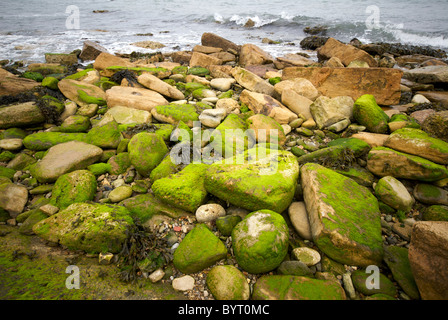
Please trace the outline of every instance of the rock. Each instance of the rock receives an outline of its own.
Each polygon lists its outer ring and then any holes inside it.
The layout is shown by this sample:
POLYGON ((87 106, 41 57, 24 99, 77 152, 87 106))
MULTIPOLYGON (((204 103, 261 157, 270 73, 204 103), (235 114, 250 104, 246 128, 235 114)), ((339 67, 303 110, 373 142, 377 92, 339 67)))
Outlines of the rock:
POLYGON ((58 82, 58 87, 61 92, 66 98, 71 100, 75 102, 81 107, 85 107, 91 104, 106 105, 106 95, 104 91, 98 87, 89 83, 68 79, 64 79, 58 82))
POLYGON ((369 64, 367 62, 360 60, 355 60, 351 62, 347 65, 347 68, 369 68, 369 64))
POLYGON ((73 133, 80 132, 87 132, 90 126, 90 120, 88 117, 80 115, 73 115, 68 117, 64 120, 64 121, 60 126, 60 131, 63 132, 73 133))
POLYGON ((346 296, 344 290, 339 284, 340 283, 330 280, 320 280, 307 277, 284 275, 265 275, 259 278, 255 284, 252 296, 252 300, 346 300, 346 296))
POLYGON ((83 48, 79 56, 80 59, 84 61, 95 60, 101 53, 106 52, 107 52, 107 49, 106 49, 97 43, 94 42, 89 40, 85 40, 83 44, 83 48))
POLYGON ((142 176, 147 177, 151 172, 162 160, 168 152, 168 148, 162 138, 158 135, 154 133, 141 132, 133 136, 128 145, 129 156, 131 163, 142 176))
POLYGON ((17 151, 21 149, 23 145, 23 139, 4 139, 0 140, 0 148, 9 151, 17 151))
POLYGON ((25 187, 11 183, 4 183, 0 185, 0 208, 6 210, 12 218, 16 218, 20 213, 22 213, 28 200, 28 191, 25 187))
POLYGON ((227 216, 222 216, 217 218, 215 221, 217 227, 221 234, 225 236, 230 236, 233 229, 242 219, 240 216, 236 215, 225 215, 227 216))
POLYGON ((319 129, 327 128, 343 120, 348 120, 352 117, 353 111, 353 99, 347 96, 346 97, 342 96, 333 98, 331 99, 325 96, 321 96, 314 101, 310 106, 310 111, 319 129))
POLYGON ((174 253, 173 264, 178 270, 185 274, 189 274, 198 272, 214 264, 220 260, 225 258, 227 254, 227 250, 223 242, 218 238, 208 229, 206 225, 201 223, 196 225, 184 238, 174 253))
POLYGON ((193 128, 193 121, 199 121, 199 115, 196 111, 196 109, 193 105, 189 104, 169 104, 165 105, 159 105, 155 107, 151 110, 152 116, 156 119, 161 122, 173 124, 177 124, 179 121, 183 121, 188 127, 193 128))
POLYGON ((155 196, 171 206, 193 213, 202 205, 205 203, 207 192, 204 186, 204 176, 208 166, 201 163, 197 164, 191 163, 182 170, 176 174, 156 180, 152 186, 152 190, 155 196))
POLYGON ((415 94, 417 95, 414 95, 411 101, 411 103, 420 104, 426 103, 430 103, 430 101, 424 96, 420 94, 415 94))
POLYGON ((448 191, 433 185, 427 184, 417 184, 414 189, 413 193, 415 198, 420 202, 425 204, 434 205, 448 205, 448 191))
POLYGON ((149 73, 144 73, 138 77, 138 82, 148 88, 174 100, 181 100, 185 99, 184 94, 176 88, 163 81, 157 77, 149 73))
POLYGON ((105 149, 116 149, 122 140, 122 136, 118 126, 117 122, 111 121, 101 126, 96 126, 89 130, 87 134, 87 141, 91 144, 99 147, 105 149))
POLYGON ((201 43, 203 46, 207 46, 220 48, 224 51, 228 51, 228 48, 237 52, 239 51, 239 47, 234 43, 215 34, 211 33, 203 33, 201 39, 201 43))
POLYGON ((211 87, 217 90, 224 92, 230 90, 232 86, 236 81, 235 79, 227 78, 215 78, 210 81, 210 83, 211 87))
POLYGON ((422 217, 424 221, 448 221, 448 206, 438 205, 433 205, 425 209, 422 217))
POLYGON ((257 147, 248 150, 240 155, 228 160, 223 164, 217 163, 211 164, 207 170, 205 177, 205 187, 208 192, 219 198, 239 207, 252 211, 264 209, 268 209, 280 213, 287 209, 292 201, 295 192, 298 175, 298 164, 294 155, 286 151, 279 150, 278 152, 273 150, 257 147))
POLYGON ((297 261, 303 262, 306 266, 310 267, 315 265, 320 262, 321 258, 319 252, 313 249, 306 247, 300 247, 292 249, 292 254, 297 261))
POLYGON ((121 206, 81 203, 74 203, 65 209, 39 222, 33 227, 33 231, 40 237, 48 241, 61 244, 72 250, 82 250, 89 253, 97 253, 104 252, 117 253, 121 251, 123 243, 127 238, 126 230, 134 223, 127 209, 121 206))
POLYGON ((291 111, 277 100, 268 95, 258 93, 247 90, 243 90, 240 96, 240 101, 248 106, 250 110, 254 111, 257 114, 261 113, 262 114, 270 117, 277 121, 280 124, 288 124, 293 120, 297 118, 297 115, 291 111))
POLYGON ((213 65, 221 65, 223 64, 222 60, 209 55, 204 54, 199 52, 193 52, 190 61, 189 66, 192 67, 200 67, 207 68, 213 65))
POLYGON ((232 75, 237 82, 246 89, 254 92, 271 96, 275 95, 274 87, 270 83, 253 73, 245 69, 238 67, 232 68, 232 75))
POLYGON ((383 255, 380 218, 380 213, 377 200, 367 188, 359 185, 353 180, 317 164, 307 163, 301 169, 301 183, 310 223, 313 241, 324 254, 337 261, 349 265, 366 266, 380 263, 383 255))
POLYGON ((378 283, 372 282, 368 283, 368 278, 372 275, 364 270, 355 270, 351 275, 352 280, 353 284, 357 291, 365 295, 384 294, 393 297, 397 296, 397 290, 392 281, 383 274, 379 273, 378 283), (369 288, 368 285, 372 286, 373 285, 379 285, 379 288, 369 288))
POLYGON ((115 86, 110 89, 106 91, 106 98, 108 107, 112 108, 116 106, 119 106, 137 109, 141 110, 150 111, 156 106, 168 104, 168 101, 160 94, 154 91, 148 89, 128 87, 115 86))
POLYGON ((284 56, 280 57, 279 56, 275 62, 274 60, 274 64, 279 68, 277 69, 282 69, 286 67, 296 66, 303 67, 311 65, 315 63, 316 62, 303 56, 299 54, 289 53, 284 56))
POLYGON ((9 72, 2 68, 0 68, 0 96, 7 95, 14 95, 31 90, 36 87, 40 85, 40 83, 33 80, 17 76, 9 72))
POLYGON ((374 68, 330 68, 326 67, 320 68, 292 67, 284 68, 282 80, 290 80, 296 78, 304 78, 310 81, 316 88, 320 94, 331 98, 339 96, 350 96, 354 101, 365 94, 370 94, 374 96, 378 104, 383 105, 396 105, 400 102, 401 94, 401 83, 402 71, 396 69, 374 68), (378 83, 377 79, 382 79, 378 83))
POLYGON ((414 278, 408 256, 408 249, 403 247, 393 246, 386 246, 384 249, 384 260, 388 267, 391 271, 394 279, 404 291, 411 299, 420 299, 420 294, 414 278))
POLYGON ((409 250, 409 260, 414 277, 422 299, 425 300, 448 300, 448 254, 446 249, 448 246, 448 224, 445 222, 428 222, 418 222, 414 224, 412 234, 409 250))
POLYGON ((33 209, 35 210, 31 210, 31 212, 27 218, 26 219, 20 226, 18 230, 21 234, 29 235, 33 235, 34 233, 32 229, 35 224, 42 220, 46 219, 47 217, 48 216, 39 209, 33 209))
POLYGON ((236 267, 229 265, 222 266, 214 266, 207 275, 206 283, 208 288, 216 300, 248 300, 250 297, 250 289, 245 276, 236 267))
POLYGON ((404 71, 403 78, 414 82, 427 84, 430 83, 444 83, 448 82, 448 66, 439 65, 429 66, 404 71))
POLYGON ((108 197, 111 201, 113 203, 117 203, 122 201, 126 199, 131 197, 133 192, 132 187, 124 185, 116 188, 110 192, 108 197))
POLYGON ((50 204, 54 205, 62 210, 74 203, 80 203, 88 201, 92 201, 95 197, 97 189, 97 184, 95 175, 87 170, 78 170, 62 175, 57 179, 52 190, 52 195, 50 200, 50 204))
POLYGON ((226 211, 225 210, 221 205, 217 204, 206 204, 201 206, 197 209, 195 214, 197 222, 201 223, 206 222, 214 221, 220 217, 224 217, 226 215, 226 211))
POLYGON ((360 132, 353 135, 351 137, 356 138, 364 141, 369 144, 372 148, 376 147, 380 147, 384 145, 385 141, 389 138, 389 134, 379 134, 367 132, 360 132))
POLYGON ((328 59, 332 57, 338 57, 344 65, 347 66, 353 61, 357 60, 367 62, 370 67, 377 67, 378 65, 375 59, 370 55, 366 52, 351 45, 344 44, 337 40, 333 38, 329 38, 323 46, 318 49, 318 56, 320 59, 328 59))
POLYGON ((323 67, 336 68, 341 68, 345 67, 341 60, 338 57, 334 56, 324 62, 323 65, 323 67))
POLYGON ((431 102, 437 104, 439 104, 444 110, 448 109, 448 92, 446 91, 420 91, 416 93, 422 95, 426 98, 431 102))
POLYGON ((282 216, 270 210, 260 210, 251 213, 244 218, 232 231, 232 244, 234 255, 240 267, 249 272, 255 274, 267 272, 277 268, 286 256, 288 248, 288 227, 282 216))
POLYGON ((45 214, 46 214, 47 217, 56 214, 59 210, 59 208, 58 207, 53 205, 49 203, 47 204, 42 206, 38 209, 41 211, 45 214))
POLYGON ((368 156, 367 165, 367 169, 374 174, 381 177, 388 176, 392 176, 396 178, 424 181, 430 182, 440 180, 448 177, 448 170, 443 166, 420 157, 403 153, 384 147, 376 147, 371 150, 368 156))
POLYGON ((284 80, 278 83, 274 87, 276 92, 281 96, 285 90, 292 90, 296 93, 310 100, 314 101, 319 95, 319 93, 315 86, 308 80, 303 78, 296 78, 289 80, 284 80))
POLYGON ((110 77, 111 76, 115 73, 115 71, 109 70, 105 70, 109 67, 115 66, 130 67, 134 67, 134 65, 127 60, 116 56, 106 52, 101 52, 96 58, 94 63, 93 64, 94 69, 98 70, 102 76, 110 77))
POLYGON ((32 63, 27 66, 27 71, 31 73, 31 74, 36 73, 38 73, 44 76, 52 74, 62 74, 67 72, 67 67, 59 64, 57 63, 32 63))
POLYGON ((239 56, 239 63, 241 66, 260 65, 272 63, 274 60, 274 58, 257 46, 253 44, 244 44, 241 48, 239 56))
POLYGON ((370 95, 363 95, 355 101, 353 108, 353 116, 355 121, 360 124, 366 127, 369 132, 383 134, 388 132, 388 126, 389 118, 384 112, 377 104, 374 96, 370 95))
POLYGON ((226 110, 224 109, 205 109, 201 114, 199 117, 200 122, 204 125, 211 128, 216 128, 226 116, 227 114, 226 110))
POLYGON ((195 279, 192 277, 188 275, 183 276, 178 278, 175 278, 172 283, 173 288, 178 291, 188 291, 193 290, 195 283, 195 279))
POLYGON ((26 169, 31 165, 37 162, 38 161, 31 156, 30 156, 25 153, 20 153, 15 156, 15 158, 10 161, 6 167, 18 171, 26 169))
POLYGON ((101 148, 83 142, 75 141, 63 143, 54 146, 49 149, 48 152, 41 161, 37 163, 30 169, 32 176, 36 178, 39 182, 44 183, 56 181, 58 177, 66 173, 87 168, 90 165, 99 160, 103 153, 101 148))
POLYGON ((68 142, 75 141, 88 143, 89 141, 88 137, 86 133, 64 133, 60 132, 42 131, 44 132, 39 132, 28 135, 23 141, 25 148, 35 151, 41 151, 46 150, 56 145, 68 142))
POLYGON ((284 132, 282 127, 273 119, 264 115, 260 114, 255 115, 250 117, 245 121, 247 121, 249 130, 253 130, 255 139, 258 143, 268 143, 275 144, 284 145, 286 140, 286 136, 284 132))
POLYGON ((165 45, 159 42, 146 40, 148 41, 141 41, 130 44, 132 45, 143 48, 155 50, 160 49, 165 47, 165 45))
POLYGON ((226 98, 222 99, 219 99, 216 104, 215 107, 217 109, 225 109, 227 114, 233 113, 238 110, 239 111, 240 106, 238 102, 235 100, 231 98, 226 98))
POLYGON ((431 136, 442 140, 448 143, 448 111, 441 111, 428 116, 422 125, 422 129, 426 132, 431 136))
POLYGON ((304 202, 294 202, 289 206, 288 211, 289 217, 294 228, 300 237, 306 240, 312 241, 312 237, 309 220, 308 219, 308 214, 306 210, 306 206, 304 202))
POLYGON ((384 146, 392 149, 424 158, 436 163, 447 165, 448 163, 448 142, 435 138, 433 138, 423 131, 418 129, 408 128, 404 128, 399 130, 394 131, 384 143, 384 146))
POLYGON ((304 276, 312 278, 313 277, 313 273, 310 268, 307 267, 303 262, 295 260, 291 260, 293 261, 283 261, 277 269, 278 273, 283 275, 304 276))
POLYGON ((149 111, 141 110, 120 106, 116 106, 109 109, 104 115, 102 119, 98 124, 98 126, 102 126, 108 122, 114 121, 120 124, 143 124, 151 122, 152 116, 149 111))
POLYGON ((45 57, 46 63, 53 64, 58 64, 70 66, 78 63, 78 59, 77 55, 73 53, 69 54, 55 53, 45 53, 45 57))
POLYGON ((197 52, 203 53, 205 54, 209 54, 221 52, 224 50, 222 48, 212 47, 213 46, 196 45, 193 49, 192 51, 197 52))
POLYGON ((391 176, 387 176, 380 179, 375 187, 375 193, 379 200, 380 200, 394 209, 403 211, 406 213, 410 211, 415 201, 409 193, 404 185, 398 180, 391 176))
POLYGON ((0 108, 0 129, 12 128, 13 127, 23 127, 30 126, 41 123, 45 121, 45 117, 44 116, 38 107, 34 102, 27 102, 19 104, 0 108))
POLYGON ((291 89, 286 89, 282 91, 281 98, 281 102, 286 106, 293 112, 298 115, 303 115, 307 119, 311 119, 312 115, 310 111, 310 107, 313 101, 297 93, 291 89))

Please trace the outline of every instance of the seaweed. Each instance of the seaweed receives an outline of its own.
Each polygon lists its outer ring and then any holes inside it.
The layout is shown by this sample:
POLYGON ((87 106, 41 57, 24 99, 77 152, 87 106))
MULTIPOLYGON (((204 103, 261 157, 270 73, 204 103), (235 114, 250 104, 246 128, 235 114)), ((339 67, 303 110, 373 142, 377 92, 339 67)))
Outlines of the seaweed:
POLYGON ((162 53, 160 52, 149 53, 145 53, 133 51, 129 56, 131 62, 133 62, 137 60, 144 59, 149 63, 157 62, 161 62, 164 61, 164 57, 162 53))
POLYGON ((132 87, 134 87, 135 84, 138 84, 137 76, 136 73, 130 70, 126 69, 116 72, 113 76, 110 77, 110 81, 114 82, 118 84, 121 84, 122 80, 125 79, 127 80, 132 87))

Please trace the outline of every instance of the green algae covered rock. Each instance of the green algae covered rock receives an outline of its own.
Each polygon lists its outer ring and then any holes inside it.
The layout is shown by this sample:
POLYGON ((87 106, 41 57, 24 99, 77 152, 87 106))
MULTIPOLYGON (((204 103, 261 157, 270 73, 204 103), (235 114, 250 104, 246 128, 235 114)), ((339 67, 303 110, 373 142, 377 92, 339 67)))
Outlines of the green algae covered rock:
POLYGON ((448 206, 440 205, 433 205, 429 207, 423 212, 423 220, 428 221, 448 221, 448 206))
POLYGON ((118 153, 118 154, 111 157, 107 162, 107 163, 110 167, 109 173, 113 175, 117 175, 125 173, 126 171, 131 165, 130 157, 128 152, 121 152, 123 153, 118 153))
POLYGON ((71 141, 78 141, 88 143, 88 138, 87 133, 75 133, 53 132, 39 132, 28 135, 24 138, 23 142, 24 148, 35 151, 43 151, 47 150, 55 145, 71 141))
POLYGON ((199 115, 196 111, 195 105, 187 104, 170 104, 168 105, 163 105, 154 107, 151 111, 152 115, 159 121, 166 123, 172 124, 176 124, 180 121, 183 121, 188 127, 193 127, 193 121, 199 121, 199 115))
POLYGON ((74 203, 84 202, 86 201, 93 200, 95 196, 97 187, 96 177, 91 171, 85 170, 77 170, 60 176, 56 181, 52 190, 52 195, 50 203, 58 207, 62 210, 74 203))
POLYGON ((226 265, 213 267, 207 275, 206 283, 208 288, 216 300, 248 300, 250 296, 250 289, 246 278, 242 272, 232 265, 226 265))
POLYGON ((198 272, 214 264, 227 256, 227 250, 223 242, 211 232, 205 224, 197 224, 184 238, 174 253, 173 263, 176 268, 183 273, 188 274, 198 272))
POLYGON ((157 180, 153 183, 152 188, 154 195, 166 203, 177 208, 194 213, 198 207, 205 203, 207 192, 204 185, 204 178, 208 165, 191 163, 178 173, 157 180))
POLYGON ((64 120, 64 121, 59 128, 61 132, 84 132, 88 131, 88 130, 90 126, 90 120, 87 116, 77 115, 73 115, 64 120))
POLYGON ((30 235, 34 234, 34 233, 32 229, 35 224, 42 220, 46 219, 48 216, 40 210, 35 208, 23 222, 20 226, 18 231, 22 234, 30 235))
POLYGON ((82 250, 88 253, 99 253, 104 252, 117 253, 121 251, 123 244, 127 237, 126 230, 134 223, 128 211, 125 207, 114 205, 109 205, 82 203, 74 203, 65 209, 39 222, 33 227, 33 231, 40 237, 48 241, 58 243, 65 246, 71 250, 82 250))
POLYGON ((367 188, 358 184, 353 180, 317 164, 307 163, 301 169, 301 183, 310 223, 313 241, 324 254, 336 261, 344 264, 360 266, 366 266, 380 263, 383 256, 380 216, 380 212, 377 200, 367 188))
POLYGON ((151 181, 155 181, 159 179, 167 177, 172 174, 175 174, 180 171, 181 166, 172 161, 171 157, 168 154, 162 161, 151 173, 150 176, 151 181))
POLYGON ((369 132, 376 133, 388 133, 388 124, 389 118, 387 115, 377 104, 374 95, 367 94, 362 96, 356 100, 353 109, 353 116, 356 122, 366 127, 369 132))
POLYGON ((98 176, 107 173, 111 170, 111 165, 107 163, 95 163, 97 164, 92 164, 86 168, 96 176, 98 176))
POLYGON ((131 163, 142 176, 148 177, 153 169, 160 163, 168 152, 168 149, 163 139, 158 134, 142 132, 133 136, 128 145, 129 156, 131 163))
POLYGON ((227 215, 222 217, 218 217, 215 222, 218 229, 224 236, 230 236, 233 229, 242 219, 240 216, 234 215, 227 215))
POLYGON ((371 273, 367 273, 366 270, 355 270, 351 275, 352 281, 354 286, 357 291, 365 295, 383 294, 394 297, 397 293, 397 290, 392 281, 388 277, 381 273, 379 275, 378 284, 370 283, 370 285, 378 285, 380 288, 368 288, 369 280, 368 279, 371 275, 371 273))
POLYGON ((292 201, 295 193, 299 172, 299 168, 296 157, 292 153, 281 150, 266 149, 260 145, 230 159, 227 159, 222 163, 217 162, 210 165, 206 173, 205 180, 205 187, 208 192, 236 206, 252 211, 267 209, 280 213, 287 209, 292 201))
POLYGON ((94 127, 87 133, 87 138, 90 144, 95 145, 101 148, 110 149, 116 149, 118 146, 122 138, 118 125, 116 121, 112 121, 102 126, 94 127))
POLYGON ((43 79, 41 85, 45 87, 47 87, 53 90, 57 90, 58 88, 58 84, 59 80, 58 79, 54 77, 48 76, 43 79))
POLYGON ((345 292, 338 282, 330 280, 325 280, 313 279, 308 277, 284 275, 266 275, 259 278, 255 284, 252 299, 255 300, 345 300, 346 298, 345 292))
POLYGON ((249 272, 254 274, 268 272, 278 267, 284 259, 287 254, 289 242, 288 241, 288 227, 282 216, 275 212, 268 210, 259 210, 249 214, 239 223, 235 227, 232 231, 232 245, 235 257, 240 267, 249 272))
POLYGON ((406 212, 406 213, 410 211, 415 201, 405 187, 400 181, 395 178, 390 176, 386 176, 379 180, 375 187, 375 193, 379 200, 380 200, 392 208, 406 212))
POLYGON ((328 143, 328 147, 335 146, 343 146, 348 148, 351 149, 356 157, 361 157, 364 155, 368 154, 368 153, 371 149, 370 145, 366 142, 362 140, 355 138, 340 138, 332 141, 328 143))

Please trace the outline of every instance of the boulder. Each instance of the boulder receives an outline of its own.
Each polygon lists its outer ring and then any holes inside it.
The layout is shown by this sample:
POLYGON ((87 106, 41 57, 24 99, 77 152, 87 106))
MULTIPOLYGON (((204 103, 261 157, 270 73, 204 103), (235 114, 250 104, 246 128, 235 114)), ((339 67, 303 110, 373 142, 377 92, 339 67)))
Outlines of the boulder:
POLYGON ((303 56, 299 54, 289 53, 284 56, 280 57, 279 56, 275 62, 274 62, 279 69, 282 69, 286 67, 296 66, 303 67, 314 64, 316 62, 303 56))
POLYGON ((257 46, 253 44, 244 44, 241 48, 239 58, 239 63, 241 66, 260 65, 272 63, 274 60, 274 58, 263 50, 257 46))
POLYGON ((326 67, 320 68, 308 67, 291 67, 283 69, 282 80, 290 80, 296 78, 303 78, 307 79, 314 85, 321 95, 327 96, 331 98, 339 96, 350 96, 354 101, 365 94, 370 94, 374 96, 378 104, 383 105, 395 105, 400 102, 401 94, 401 83, 402 71, 395 69, 373 68, 330 68, 326 67))
POLYGON ((250 297, 250 289, 246 278, 240 270, 231 265, 224 265, 222 266, 216 266, 211 269, 207 275, 206 283, 209 290, 216 300, 248 300, 250 297))
POLYGON ((207 68, 213 65, 222 65, 223 63, 221 59, 208 55, 198 52, 193 52, 190 60, 189 65, 191 67, 200 67, 207 68))
POLYGON ((294 196, 299 170, 297 161, 294 155, 288 151, 266 149, 260 146, 255 148, 250 149, 245 152, 230 159, 226 159, 225 163, 214 163, 209 166, 205 176, 205 187, 208 192, 223 200, 227 201, 234 205, 252 211, 266 209, 282 213, 290 204, 294 196))
POLYGON ((310 223, 313 241, 321 251, 332 259, 344 264, 362 266, 381 263, 383 255, 380 218, 380 212, 377 199, 373 196, 367 188, 359 185, 353 180, 317 164, 307 163, 301 169, 301 183, 310 223))
POLYGON ((154 107, 151 111, 152 116, 157 120, 161 122, 172 124, 177 124, 181 121, 185 123, 188 127, 192 128, 195 121, 199 121, 199 115, 196 110, 195 106, 190 104, 166 104, 164 105, 159 105, 154 107))
POLYGON ((375 187, 375 193, 379 200, 380 200, 394 209, 403 211, 406 213, 410 211, 415 201, 405 187, 400 181, 395 178, 390 176, 386 176, 379 180, 375 187))
POLYGON ((422 299, 425 300, 448 300, 448 252, 446 248, 448 248, 448 222, 431 221, 421 222, 420 221, 414 224, 409 250, 409 260, 414 277, 422 299))
POLYGON ((274 86, 273 86, 268 82, 255 74, 243 68, 239 67, 232 68, 232 75, 237 82, 246 89, 258 93, 265 94, 271 96, 275 96, 274 86))
POLYGON ((146 87, 163 95, 169 98, 176 100, 181 100, 185 99, 184 94, 176 88, 163 81, 157 77, 149 73, 144 73, 138 77, 138 82, 146 87))
POLYGON ((422 125, 422 129, 426 132, 431 136, 442 140, 448 143, 448 111, 440 111, 442 112, 437 112, 428 116, 425 120, 422 125))
POLYGON ((152 118, 152 114, 148 111, 135 109, 122 106, 116 106, 109 109, 104 115, 102 119, 97 125, 100 126, 112 121, 114 121, 120 124, 134 124, 132 123, 139 124, 150 123, 152 118))
POLYGON ((91 104, 106 105, 106 94, 103 90, 96 86, 89 83, 68 79, 64 79, 58 82, 58 87, 62 94, 68 99, 75 102, 81 107, 85 107, 91 104))
POLYGON ((419 202, 430 205, 448 205, 448 191, 442 188, 429 184, 417 184, 413 191, 414 196, 419 202))
POLYGON ((101 52, 96 58, 94 63, 93 64, 94 69, 98 70, 102 76, 108 77, 112 76, 115 72, 114 70, 105 70, 109 67, 116 66, 128 67, 132 67, 135 65, 133 64, 127 60, 111 54, 106 52, 101 52))
POLYGON ((227 250, 223 242, 211 232, 205 224, 197 224, 184 238, 174 253, 173 262, 174 266, 181 272, 185 274, 189 274, 198 272, 214 264, 220 260, 225 258, 227 254, 227 250))
POLYGON ((352 117, 353 111, 353 106, 354 102, 352 98, 347 96, 341 96, 333 98, 329 98, 324 96, 321 96, 314 101, 310 106, 310 111, 319 129, 327 128, 334 124, 343 120, 348 120, 352 117))
POLYGON ((88 143, 87 133, 68 133, 60 132, 44 131, 42 132, 37 132, 29 135, 23 140, 23 144, 27 149, 35 151, 40 151, 47 150, 52 147, 59 144, 74 141, 84 142, 88 143))
POLYGON ((292 90, 296 93, 304 97, 313 101, 319 96, 319 93, 315 86, 308 80, 303 78, 296 78, 289 80, 284 80, 278 83, 274 86, 275 90, 279 95, 283 95, 283 92, 287 90, 292 90))
POLYGON ((313 101, 297 93, 291 89, 286 89, 282 91, 281 98, 281 102, 286 106, 293 112, 298 115, 303 115, 307 119, 311 119, 312 115, 310 111, 310 107, 313 101))
POLYGON ((33 80, 17 76, 9 72, 2 68, 0 68, 0 96, 7 95, 14 95, 31 90, 40 85, 40 83, 33 80))
POLYGON ((369 132, 382 134, 387 133, 389 129, 388 126, 389 118, 381 108, 377 104, 374 96, 367 94, 357 99, 354 104, 353 109, 353 117, 355 121, 361 125, 365 126, 369 132))
POLYGON ((329 59, 333 57, 339 58, 344 65, 347 66, 353 61, 357 60, 367 62, 370 67, 377 67, 378 65, 375 59, 369 54, 363 50, 357 48, 351 45, 341 43, 341 42, 333 38, 329 38, 323 46, 318 49, 318 57, 321 59, 329 59))
POLYGON ((37 124, 43 123, 46 119, 45 117, 37 105, 33 102, 27 102, 19 104, 8 106, 0 108, 0 129, 31 126, 37 124))
POLYGON ((129 214, 128 210, 122 206, 84 203, 74 203, 65 209, 39 222, 33 226, 33 231, 40 237, 48 241, 60 244, 72 250, 82 250, 88 253, 98 253, 102 252, 119 253, 122 249, 123 244, 128 237, 127 232, 128 228, 133 225, 133 221, 129 214))
POLYGON ((448 66, 444 65, 435 65, 433 66, 428 66, 419 68, 415 68, 410 70, 406 70, 403 75, 403 78, 414 82, 427 84, 430 83, 444 83, 448 82, 448 66))
POLYGON ((168 149, 165 143, 161 137, 154 133, 142 132, 133 136, 128 145, 129 156, 131 163, 142 176, 147 177, 151 172, 162 160, 168 152, 168 149))
POLYGON ((106 49, 97 43, 89 40, 85 40, 83 44, 83 48, 79 56, 80 60, 86 61, 95 60, 101 53, 106 52, 107 52, 107 49, 106 49))
POLYGON ((28 201, 28 190, 23 186, 17 185, 13 183, 2 183, 0 186, 0 208, 7 211, 12 218, 16 218, 20 213, 22 213, 28 201))
POLYGON ((39 182, 44 183, 56 181, 58 177, 66 173, 77 170, 81 170, 86 168, 100 159, 104 151, 99 147, 82 142, 76 141, 69 141, 71 142, 62 143, 54 146, 49 149, 48 152, 41 161, 32 166, 30 169, 32 176, 36 178, 39 182))
POLYGON ((201 39, 201 44, 204 46, 215 47, 220 48, 224 51, 228 51, 230 49, 237 52, 239 51, 239 46, 232 42, 215 34, 211 33, 203 33, 201 39))
POLYGON ((396 151, 392 149, 383 147, 375 147, 369 153, 367 163, 367 169, 371 172, 380 177, 391 176, 398 178, 430 182, 440 180, 448 177, 448 170, 445 166, 434 163, 426 159, 416 156, 396 151))
POLYGON ((286 136, 283 129, 281 125, 272 118, 261 114, 257 114, 250 117, 246 120, 248 124, 248 129, 253 130, 255 139, 257 143, 269 143, 281 145, 285 145, 284 144, 286 140, 286 136))
POLYGON ((156 106, 168 104, 168 102, 161 94, 151 90, 140 88, 115 86, 106 91, 106 97, 107 105, 110 109, 116 106, 121 106, 141 110, 150 111, 156 106))
POLYGON ((232 245, 235 258, 242 269, 254 274, 262 273, 270 271, 278 267, 288 253, 288 227, 282 216, 275 212, 268 210, 259 210, 249 214, 239 223, 235 227, 232 231, 232 245))
POLYGON ((265 275, 259 278, 255 284, 252 296, 252 300, 346 300, 345 292, 338 282, 331 280, 326 280, 314 279, 309 277, 286 275, 265 275))

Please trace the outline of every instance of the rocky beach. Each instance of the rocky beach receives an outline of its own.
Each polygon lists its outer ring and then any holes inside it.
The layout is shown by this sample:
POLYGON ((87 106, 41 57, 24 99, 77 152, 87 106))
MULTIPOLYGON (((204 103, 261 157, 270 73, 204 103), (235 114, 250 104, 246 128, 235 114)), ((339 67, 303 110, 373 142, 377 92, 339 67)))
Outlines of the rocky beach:
POLYGON ((0 299, 129 300, 448 300, 448 61, 446 51, 432 47, 385 43, 344 42, 324 35, 318 27, 300 42, 301 52, 273 56, 254 43, 237 43, 216 33, 205 32, 191 50, 159 52, 164 43, 146 40, 137 44, 156 52, 114 53, 93 41, 85 41, 72 53, 49 52, 42 63, 2 60, 0 72, 0 274, 0 299), (67 266, 79 269, 78 282, 67 282, 67 266))

